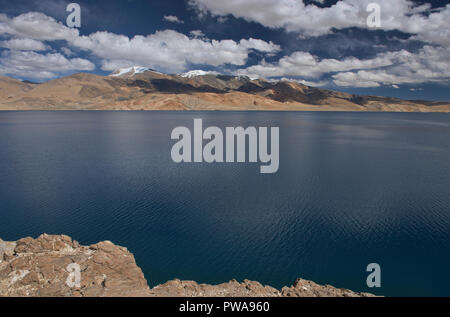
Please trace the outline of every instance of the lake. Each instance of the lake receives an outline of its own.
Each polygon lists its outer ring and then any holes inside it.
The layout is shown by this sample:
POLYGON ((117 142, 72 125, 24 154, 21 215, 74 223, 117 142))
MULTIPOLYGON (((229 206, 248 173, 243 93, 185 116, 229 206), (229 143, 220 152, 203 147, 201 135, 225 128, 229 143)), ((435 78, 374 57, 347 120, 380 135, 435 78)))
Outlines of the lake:
POLYGON ((36 237, 43 233, 68 235, 85 245, 107 240, 126 247, 132 252, 151 286, 176 278, 208 283, 219 283, 234 279, 252 279, 278 288, 290 284, 299 277, 324 284, 390 296, 450 296, 450 114, 385 113, 241 112, 0 112, 0 237, 5 240, 15 240, 27 236, 36 237), (205 126, 280 127, 280 167, 276 174, 260 174, 259 163, 177 164, 171 160, 171 130, 178 126, 192 127, 194 118, 202 118, 205 126), (370 289, 366 285, 368 263, 380 263, 382 284, 381 289, 370 289))

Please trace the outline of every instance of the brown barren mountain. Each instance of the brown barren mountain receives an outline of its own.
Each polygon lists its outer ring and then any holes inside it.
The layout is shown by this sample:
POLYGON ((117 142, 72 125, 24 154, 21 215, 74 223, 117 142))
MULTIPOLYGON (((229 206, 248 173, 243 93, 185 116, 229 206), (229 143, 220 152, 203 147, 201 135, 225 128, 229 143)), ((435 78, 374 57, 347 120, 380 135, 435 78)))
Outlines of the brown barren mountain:
POLYGON ((3 76, 0 76, 0 98, 1 102, 9 100, 11 100, 16 96, 19 94, 24 93, 32 89, 33 85, 25 83, 15 79, 3 76))
POLYGON ((253 80, 244 76, 239 77, 209 74, 192 76, 168 75, 149 70, 142 72, 117 73, 112 76, 101 76, 85 73, 80 73, 39 84, 26 83, 7 77, 0 76, 0 110, 287 110, 310 111, 382 111, 405 112, 450 112, 450 102, 410 101, 393 98, 370 96, 361 96, 311 87, 289 81, 270 82, 263 80, 253 80))

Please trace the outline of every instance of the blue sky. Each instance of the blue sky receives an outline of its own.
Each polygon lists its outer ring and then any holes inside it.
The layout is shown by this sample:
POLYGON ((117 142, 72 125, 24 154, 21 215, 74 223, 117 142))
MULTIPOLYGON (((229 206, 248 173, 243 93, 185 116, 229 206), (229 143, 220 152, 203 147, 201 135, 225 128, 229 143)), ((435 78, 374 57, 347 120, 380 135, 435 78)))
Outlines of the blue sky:
POLYGON ((69 28, 66 24, 68 0, 17 1, 0 0, 0 74, 33 81, 44 81, 78 72, 88 72, 105 75, 118 68, 136 65, 148 67, 167 73, 178 73, 198 69, 276 80, 286 78, 314 86, 353 93, 390 96, 408 99, 450 100, 450 1, 370 0, 311 1, 291 0, 135 0, 77 1, 81 8, 81 28, 69 28), (381 25, 376 27, 367 26, 367 6, 371 2, 380 6, 381 25))

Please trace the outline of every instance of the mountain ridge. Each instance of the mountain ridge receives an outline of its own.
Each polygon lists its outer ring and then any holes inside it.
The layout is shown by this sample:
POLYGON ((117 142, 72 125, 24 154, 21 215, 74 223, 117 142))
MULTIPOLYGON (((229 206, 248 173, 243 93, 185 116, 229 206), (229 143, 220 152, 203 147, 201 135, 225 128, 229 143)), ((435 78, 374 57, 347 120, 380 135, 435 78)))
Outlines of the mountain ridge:
POLYGON ((274 81, 250 78, 246 76, 232 76, 203 71, 193 71, 182 74, 166 74, 144 67, 135 66, 115 71, 107 77, 88 73, 78 73, 37 84, 21 81, 5 76, 0 76, 0 110, 265 110, 330 111, 381 111, 404 112, 450 112, 450 102, 405 100, 397 98, 376 96, 364 96, 312 87, 293 81, 284 80, 274 81))

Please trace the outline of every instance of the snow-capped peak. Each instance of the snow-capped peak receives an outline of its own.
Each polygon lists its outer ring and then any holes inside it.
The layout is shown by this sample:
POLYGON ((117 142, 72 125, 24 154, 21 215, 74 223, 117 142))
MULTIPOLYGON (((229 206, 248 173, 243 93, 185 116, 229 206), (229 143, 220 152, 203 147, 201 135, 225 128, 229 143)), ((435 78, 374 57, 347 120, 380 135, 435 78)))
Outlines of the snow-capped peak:
POLYGON ((213 71, 194 70, 187 72, 179 75, 182 77, 187 78, 191 78, 199 76, 212 75, 218 75, 218 73, 213 71))
POLYGON ((151 69, 146 67, 136 66, 131 66, 133 67, 121 68, 113 72, 110 76, 116 77, 124 75, 127 75, 132 76, 138 74, 143 73, 147 71, 154 71, 151 69))

